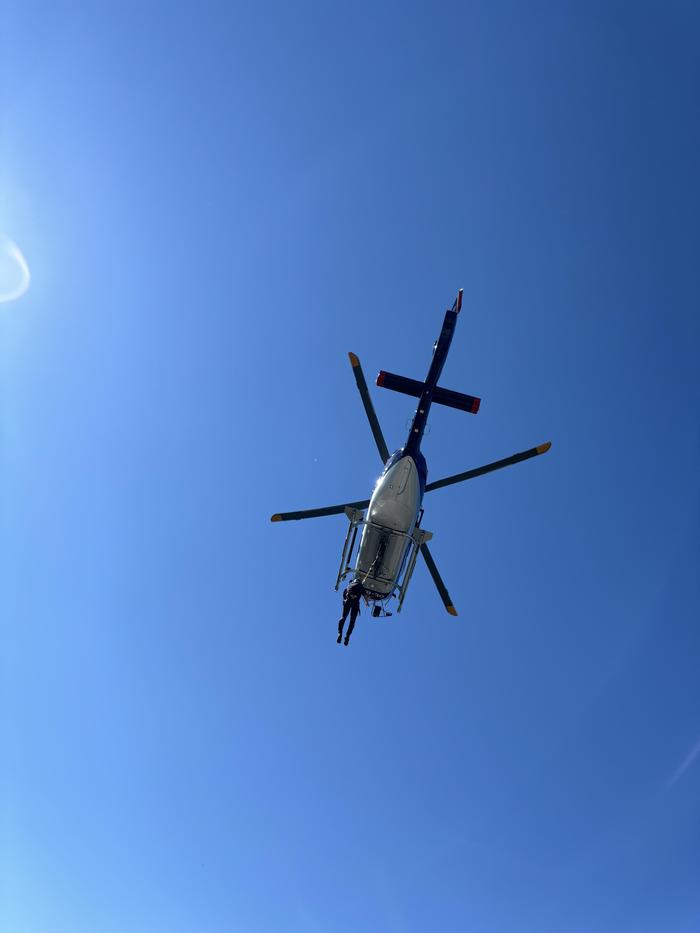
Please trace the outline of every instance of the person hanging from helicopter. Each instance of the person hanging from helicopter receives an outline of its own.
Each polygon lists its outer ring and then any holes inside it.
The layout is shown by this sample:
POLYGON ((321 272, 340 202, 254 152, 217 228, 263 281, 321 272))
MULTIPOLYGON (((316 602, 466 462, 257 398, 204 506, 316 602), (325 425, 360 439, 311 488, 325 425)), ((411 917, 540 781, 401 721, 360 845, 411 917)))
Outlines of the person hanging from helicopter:
POLYGON ((349 614, 350 618, 349 626, 344 641, 344 645, 347 646, 351 635, 355 627, 356 619, 360 612, 360 600, 364 597, 366 605, 368 604, 363 585, 360 580, 355 578, 343 592, 343 609, 342 616, 338 623, 338 630, 337 643, 340 644, 343 639, 343 626, 349 614))

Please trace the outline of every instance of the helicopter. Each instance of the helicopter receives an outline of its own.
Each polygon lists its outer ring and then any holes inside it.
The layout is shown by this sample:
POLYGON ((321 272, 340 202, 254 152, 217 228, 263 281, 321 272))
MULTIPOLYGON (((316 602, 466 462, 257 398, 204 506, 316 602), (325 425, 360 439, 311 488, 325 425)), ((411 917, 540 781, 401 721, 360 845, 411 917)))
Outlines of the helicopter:
POLYGON ((546 453, 552 445, 548 442, 491 463, 428 483, 426 461, 420 449, 432 404, 439 404, 472 414, 479 412, 480 398, 439 387, 438 383, 449 351, 462 305, 464 289, 460 289, 451 309, 446 311, 440 335, 433 345, 433 354, 427 376, 423 382, 381 370, 375 385, 419 399, 404 445, 390 454, 371 399, 359 358, 352 351, 348 354, 356 382, 376 445, 384 466, 369 499, 318 508, 273 514, 271 522, 292 521, 345 513, 349 523, 335 586, 336 592, 347 576, 360 581, 367 601, 373 603, 372 614, 375 618, 392 616, 389 608, 392 599, 397 598, 396 612, 401 612, 419 554, 423 558, 447 612, 456 617, 457 612, 428 546, 433 534, 421 527, 424 510, 422 504, 425 493, 477 477, 546 453), (360 542, 356 549, 359 530, 360 542))

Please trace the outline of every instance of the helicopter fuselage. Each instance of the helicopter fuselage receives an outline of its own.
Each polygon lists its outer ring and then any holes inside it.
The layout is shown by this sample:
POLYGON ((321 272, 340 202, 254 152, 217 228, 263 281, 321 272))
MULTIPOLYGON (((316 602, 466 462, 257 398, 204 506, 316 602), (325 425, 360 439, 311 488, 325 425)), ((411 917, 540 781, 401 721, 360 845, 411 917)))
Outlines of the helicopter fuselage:
POLYGON ((441 332, 434 346, 431 364, 414 413, 406 443, 389 457, 375 486, 368 508, 359 549, 355 577, 361 581, 369 599, 384 599, 394 592, 411 542, 411 535, 419 522, 427 478, 427 465, 421 450, 421 444, 433 398, 452 340, 460 307, 456 306, 446 312, 441 332))
POLYGON ((368 507, 356 567, 356 575, 362 582, 369 597, 385 598, 393 592, 407 553, 413 531, 419 518, 427 473, 424 458, 419 454, 418 466, 414 459, 399 449, 389 460, 376 485, 368 507))

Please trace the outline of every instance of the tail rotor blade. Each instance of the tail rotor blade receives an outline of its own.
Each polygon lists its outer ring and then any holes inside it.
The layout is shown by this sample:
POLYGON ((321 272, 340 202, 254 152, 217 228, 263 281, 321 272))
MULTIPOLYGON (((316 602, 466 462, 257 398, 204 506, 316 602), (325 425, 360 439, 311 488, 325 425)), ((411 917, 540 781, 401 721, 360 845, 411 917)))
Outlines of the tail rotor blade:
POLYGON ((516 464, 545 453, 551 448, 551 441, 495 462, 427 484, 424 490, 427 492, 483 475, 508 466, 516 464))
POLYGON ((438 591, 448 613, 454 616, 458 614, 453 604, 448 591, 441 577, 427 544, 423 543, 420 548, 421 553, 438 591))
POLYGON ((348 354, 357 385, 374 438, 377 447, 384 464, 389 459, 389 452, 377 417, 374 409, 359 359, 353 352, 348 354))

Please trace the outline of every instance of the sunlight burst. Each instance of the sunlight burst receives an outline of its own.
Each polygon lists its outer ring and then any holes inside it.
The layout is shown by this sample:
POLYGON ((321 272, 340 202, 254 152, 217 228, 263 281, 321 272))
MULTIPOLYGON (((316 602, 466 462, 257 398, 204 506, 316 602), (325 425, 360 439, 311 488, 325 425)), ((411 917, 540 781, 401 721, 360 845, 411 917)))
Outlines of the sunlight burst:
POLYGON ((5 303, 18 299, 28 290, 30 282, 30 272, 26 261, 18 246, 12 240, 5 236, 0 236, 0 303, 5 303))

